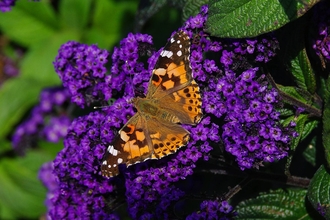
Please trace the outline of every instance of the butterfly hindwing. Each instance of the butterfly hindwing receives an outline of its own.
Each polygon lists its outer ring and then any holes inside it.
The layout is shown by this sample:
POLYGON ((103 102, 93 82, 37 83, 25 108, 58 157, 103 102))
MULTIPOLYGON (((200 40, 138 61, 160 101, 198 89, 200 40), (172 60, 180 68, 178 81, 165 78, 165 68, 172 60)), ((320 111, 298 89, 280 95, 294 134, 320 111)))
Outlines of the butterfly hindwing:
POLYGON ((113 142, 113 145, 109 145, 104 157, 101 168, 103 176, 108 177, 116 176, 119 172, 118 167, 119 164, 126 164, 127 166, 150 159, 159 159, 163 157, 176 152, 181 147, 187 144, 189 137, 189 132, 179 125, 174 123, 165 123, 161 121, 151 120, 142 123, 143 119, 138 112, 133 116, 119 132, 119 134, 113 142), (145 123, 146 127, 142 127, 145 123), (161 130, 157 129, 161 126, 161 130))
POLYGON ((159 120, 149 120, 147 123, 148 131, 153 150, 150 159, 154 159, 155 158, 159 159, 170 154, 174 153, 181 147, 186 145, 190 137, 188 131, 181 126, 177 124, 173 123, 167 123, 163 121, 159 120))
POLYGON ((167 95, 159 99, 159 107, 165 110, 173 115, 177 116, 182 124, 195 124, 199 122, 202 116, 202 112, 201 105, 202 104, 200 91, 198 85, 193 79, 189 86, 186 87, 174 92, 167 95), (168 105, 169 102, 172 105, 168 105))

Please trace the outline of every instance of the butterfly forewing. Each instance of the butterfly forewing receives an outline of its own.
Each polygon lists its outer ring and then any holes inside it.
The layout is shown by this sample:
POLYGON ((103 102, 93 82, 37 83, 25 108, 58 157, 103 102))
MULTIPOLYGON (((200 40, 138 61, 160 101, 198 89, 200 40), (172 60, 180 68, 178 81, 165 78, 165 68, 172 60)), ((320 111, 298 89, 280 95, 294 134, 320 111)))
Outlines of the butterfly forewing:
POLYGON ((148 89, 147 98, 155 97, 160 98, 165 95, 182 88, 191 83, 192 79, 192 72, 189 59, 190 55, 190 40, 186 33, 179 31, 174 35, 166 45, 161 53, 153 71, 153 73, 149 83, 148 89))
POLYGON ((153 151, 152 158, 156 158, 159 159, 163 157, 176 152, 180 147, 185 146, 188 142, 190 137, 188 131, 178 124, 172 123, 168 123, 165 121, 156 119, 154 120, 150 120, 147 122, 149 137, 152 144, 153 151))
POLYGON ((101 166, 101 172, 102 176, 106 177, 110 177, 118 175, 119 172, 118 167, 119 164, 126 163, 126 159, 128 155, 125 155, 124 151, 123 153, 122 151, 122 147, 125 143, 124 142, 120 137, 121 136, 117 136, 113 143, 115 144, 108 146, 108 147, 103 158, 103 160, 101 166))
POLYGON ((119 132, 118 136, 108 148, 105 154, 101 167, 102 175, 106 177, 111 177, 118 174, 118 165, 124 162, 127 166, 150 159, 159 159, 175 152, 181 147, 187 144, 190 137, 189 132, 178 123, 194 125, 199 122, 202 116, 202 112, 201 108, 202 102, 199 87, 192 77, 192 70, 190 66, 190 40, 187 34, 182 31, 178 31, 168 42, 161 53, 156 64, 149 82, 146 98, 135 98, 133 102, 137 110, 137 112, 125 125, 119 132))

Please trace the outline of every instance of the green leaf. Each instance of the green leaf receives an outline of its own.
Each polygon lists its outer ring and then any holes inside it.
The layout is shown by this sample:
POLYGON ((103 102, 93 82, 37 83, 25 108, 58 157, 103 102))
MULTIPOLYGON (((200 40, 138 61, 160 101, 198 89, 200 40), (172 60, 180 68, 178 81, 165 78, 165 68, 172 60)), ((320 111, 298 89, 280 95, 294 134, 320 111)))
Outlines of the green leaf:
POLYGON ((0 139, 0 154, 4 154, 9 151, 13 150, 11 143, 7 140, 5 139, 0 139))
POLYGON ((0 214, 0 218, 3 219, 11 215, 11 219, 18 219, 19 217, 30 218, 39 218, 45 211, 44 201, 46 194, 46 190, 38 179, 38 171, 42 164, 52 159, 50 157, 43 153, 33 151, 29 151, 25 157, 12 159, 3 159, 0 163, 0 205, 1 209, 0 214))
POLYGON ((322 135, 323 145, 325 149, 325 157, 327 161, 327 166, 329 169, 330 165, 330 77, 329 75, 325 83, 324 96, 324 103, 322 119, 323 124, 323 128, 322 135))
POLYGON ((62 150, 64 145, 63 144, 63 140, 59 141, 56 143, 48 142, 44 140, 39 140, 38 143, 39 149, 52 157, 53 160, 59 152, 60 151, 62 150))
POLYGON ((27 110, 29 108, 38 100, 39 94, 43 86, 39 81, 34 80, 30 80, 19 78, 13 78, 6 81, 6 83, 1 87, 0 92, 0 106, 4 106, 7 108, 3 108, 0 112, 0 138, 6 137, 8 133, 12 130, 13 126, 19 121, 22 116, 27 110))
POLYGON ((199 1, 193 0, 187 0, 184 5, 183 9, 182 20, 183 22, 187 20, 190 16, 194 16, 198 14, 201 6, 207 4, 208 2, 208 0, 197 0, 199 1))
POLYGON ((96 44, 97 42, 97 46, 100 48, 102 48, 106 49, 111 48, 120 40, 121 36, 120 32, 109 34, 104 33, 104 31, 94 27, 93 27, 87 31, 84 35, 84 37, 83 42, 89 45, 96 44))
POLYGON ((252 37, 275 30, 283 26, 289 22, 305 14, 312 6, 318 2, 314 0, 299 1, 295 0, 220 0, 210 0, 209 7, 209 17, 207 23, 207 30, 212 36, 223 37, 233 37, 237 38, 248 37, 252 37))
POLYGON ((48 38, 33 45, 30 49, 25 55, 23 60, 22 60, 20 77, 26 78, 30 79, 33 78, 37 80, 41 83, 43 87, 57 85, 61 83, 57 74, 56 74, 52 63, 53 63, 60 47, 63 44, 70 40, 77 40, 78 36, 74 33, 76 32, 67 31, 65 32, 59 32, 55 34, 48 38))
POLYGON ((299 52, 299 54, 291 61, 291 65, 292 69, 291 70, 296 82, 298 87, 302 89, 307 90, 310 94, 314 94, 316 91, 316 82, 315 75, 312 68, 310 63, 305 49, 304 49, 299 52))
POLYGON ((55 14, 49 1, 36 2, 24 1, 17 1, 15 7, 14 6, 10 12, 0 13, 0 27, 2 31, 5 35, 8 35, 10 39, 22 45, 27 47, 46 39, 50 38, 55 32, 58 28, 58 23, 55 14))
POLYGON ((312 131, 316 129, 320 122, 318 121, 320 120, 313 120, 309 121, 306 121, 308 122, 304 125, 304 129, 302 133, 301 134, 301 140, 304 140, 312 131))
POLYGON ((299 135, 299 137, 294 138, 292 141, 291 146, 291 150, 295 150, 299 143, 302 138, 302 134, 305 127, 305 123, 307 119, 307 115, 301 114, 297 117, 296 122, 296 127, 295 129, 299 135))
POLYGON ((284 108, 277 108, 279 109, 275 109, 280 113, 281 117, 289 117, 294 115, 294 111, 293 113, 292 109, 284 108))
POLYGON ((106 0, 99 0, 94 2, 95 8, 93 12, 92 23, 92 29, 84 36, 87 37, 87 43, 98 43, 101 47, 105 48, 109 48, 119 41, 123 29, 131 23, 134 18, 136 7, 137 9, 137 2, 133 1, 118 1, 118 2, 106 0), (101 41, 93 41, 101 38, 101 41), (109 19, 109 15, 111 15, 111 19, 109 19), (130 21, 125 21, 130 18, 130 21))
POLYGON ((321 166, 315 174, 310 183, 307 196, 309 200, 314 208, 316 210, 323 216, 327 219, 330 219, 330 175, 326 170, 324 166, 321 166))
POLYGON ((303 150, 303 155, 306 161, 310 163, 312 166, 316 166, 316 158, 317 154, 316 154, 317 152, 316 147, 315 140, 314 138, 310 144, 308 144, 308 145, 304 151, 303 150))
POLYGON ((239 213, 236 219, 293 219, 311 219, 307 212, 304 204, 305 200, 306 190, 302 190, 286 189, 286 191, 280 189, 275 191, 271 191, 267 193, 262 193, 255 198, 244 201, 239 203, 235 210, 239 213))
POLYGON ((291 86, 287 86, 277 85, 278 88, 288 96, 289 96, 294 99, 298 100, 303 103, 308 103, 308 102, 301 94, 297 92, 296 88, 291 86))
POLYGON ((66 0, 64 1, 60 1, 59 8, 59 12, 62 24, 64 26, 71 30, 73 29, 79 31, 83 31, 86 26, 87 25, 90 13, 92 0, 66 0))

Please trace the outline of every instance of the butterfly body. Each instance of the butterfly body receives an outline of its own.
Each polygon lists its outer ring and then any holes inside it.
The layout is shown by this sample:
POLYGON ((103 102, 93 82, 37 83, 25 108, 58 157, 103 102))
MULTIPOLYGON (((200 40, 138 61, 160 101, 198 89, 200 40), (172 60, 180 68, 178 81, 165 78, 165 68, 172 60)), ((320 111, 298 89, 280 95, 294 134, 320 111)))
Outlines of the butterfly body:
POLYGON ((159 100, 155 99, 142 98, 138 97, 133 99, 133 102, 135 107, 140 115, 145 118, 146 122, 148 120, 163 120, 165 124, 167 122, 174 123, 179 123, 180 121, 176 116, 171 114, 167 111, 163 109, 159 108, 159 100))
POLYGON ((108 148, 105 154, 101 167, 102 175, 106 177, 110 177, 118 174, 118 165, 125 162, 127 166, 150 159, 159 159, 170 154, 174 153, 181 147, 188 143, 190 136, 189 132, 180 125, 187 124, 193 125, 198 123, 202 116, 201 106, 202 102, 198 85, 192 78, 192 72, 189 59, 190 53, 190 38, 182 31, 178 31, 170 40, 161 53, 156 64, 149 82, 148 91, 145 98, 137 97, 132 100, 137 112, 128 121, 119 132, 119 134, 112 144, 108 148))

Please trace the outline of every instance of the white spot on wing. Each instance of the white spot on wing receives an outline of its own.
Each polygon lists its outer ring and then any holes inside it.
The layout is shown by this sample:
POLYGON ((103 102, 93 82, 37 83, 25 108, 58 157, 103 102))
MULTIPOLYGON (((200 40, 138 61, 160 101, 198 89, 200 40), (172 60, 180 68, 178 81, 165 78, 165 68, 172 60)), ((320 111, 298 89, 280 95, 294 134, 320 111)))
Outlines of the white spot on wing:
POLYGON ((107 161, 105 159, 102 163, 102 165, 107 165, 107 161))
POLYGON ((180 56, 178 57, 182 56, 182 51, 180 50, 178 51, 177 52, 177 56, 180 56))
POLYGON ((165 57, 169 58, 173 56, 173 52, 171 51, 163 50, 160 55, 163 57, 165 57))
POLYGON ((174 38, 171 38, 170 41, 172 43, 175 41, 174 38))
POLYGON ((118 158, 117 163, 117 164, 121 164, 123 161, 123 159, 122 158, 118 158))
POLYGON ((180 44, 181 41, 179 40, 177 40, 177 44, 180 44))
POLYGON ((118 150, 114 149, 113 145, 110 145, 107 150, 111 155, 116 156, 118 155, 118 150))
POLYGON ((111 168, 111 165, 108 165, 108 168, 111 168))

